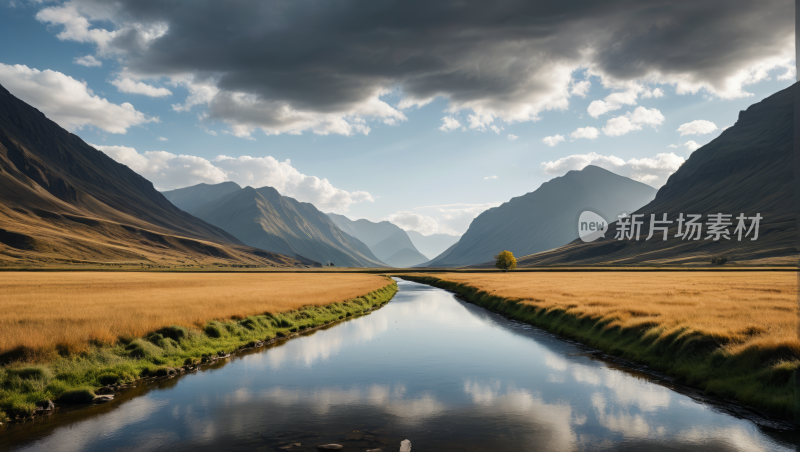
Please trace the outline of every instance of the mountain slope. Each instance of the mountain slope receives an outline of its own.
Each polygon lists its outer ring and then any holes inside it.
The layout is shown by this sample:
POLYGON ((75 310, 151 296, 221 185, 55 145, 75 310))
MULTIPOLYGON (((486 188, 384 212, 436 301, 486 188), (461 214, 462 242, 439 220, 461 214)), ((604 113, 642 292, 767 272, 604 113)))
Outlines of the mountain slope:
POLYGON ((0 263, 7 265, 45 265, 69 262, 120 262, 150 264, 186 262, 222 262, 253 265, 295 265, 297 260, 247 247, 228 233, 176 208, 145 179, 49 120, 39 111, 18 99, 0 85, 0 263))
POLYGON ((433 234, 425 236, 418 232, 413 230, 409 231, 406 231, 413 244, 420 253, 427 256, 438 256, 457 242, 460 237, 447 234, 433 234))
POLYGON ((514 198, 498 207, 488 209, 473 220, 469 228, 454 246, 427 264, 431 267, 464 266, 486 262, 500 251, 509 250, 517 256, 522 256, 564 245, 577 237, 577 219, 581 212, 590 209, 608 220, 616 218, 617 214, 624 211, 628 212, 640 207, 653 199, 656 191, 652 187, 615 174, 595 166, 588 166, 580 171, 570 171, 564 176, 555 178, 541 185, 536 191, 514 198))
POLYGON ((407 268, 427 262, 429 260, 427 257, 416 251, 408 248, 402 248, 395 253, 384 260, 385 262, 393 267, 400 268, 407 268))
POLYGON ((561 248, 525 257, 518 262, 522 266, 553 264, 586 265, 591 264, 709 264, 711 257, 726 254, 733 262, 762 263, 795 263, 797 259, 794 195, 793 149, 794 91, 799 87, 795 84, 740 112, 737 122, 709 143, 695 151, 658 192, 654 200, 635 213, 644 215, 643 231, 649 231, 650 215, 668 213, 668 219, 673 221, 668 240, 614 241, 616 224, 611 224, 606 238, 585 244, 579 240, 561 248), (679 213, 703 215, 702 222, 708 222, 707 214, 732 214, 731 234, 738 223, 735 219, 741 212, 751 217, 758 213, 762 216, 758 240, 727 240, 704 240, 707 230, 704 224, 703 239, 696 241, 681 240, 674 237, 677 232, 676 219, 679 213))
MULTIPOLYGON (((257 189, 246 187, 191 209, 193 214, 227 231, 248 245, 274 252, 291 255, 299 255, 325 264, 331 262, 340 267, 386 267, 384 263, 377 259, 365 244, 339 229, 330 218, 311 204, 299 202, 292 198, 281 196, 274 188, 264 187, 257 189)), ((195 186, 184 189, 206 190, 208 188, 195 186)))
POLYGON ((427 257, 419 252, 405 231, 392 223, 385 221, 376 223, 365 219, 351 220, 346 216, 330 213, 328 215, 339 228, 366 244, 376 257, 394 267, 406 267, 423 263, 429 261, 427 257), (401 250, 409 250, 402 253, 401 250))
POLYGON ((212 185, 203 183, 190 187, 161 192, 172 204, 184 211, 188 212, 205 203, 209 202, 236 191, 241 190, 240 186, 234 182, 230 181, 212 185))

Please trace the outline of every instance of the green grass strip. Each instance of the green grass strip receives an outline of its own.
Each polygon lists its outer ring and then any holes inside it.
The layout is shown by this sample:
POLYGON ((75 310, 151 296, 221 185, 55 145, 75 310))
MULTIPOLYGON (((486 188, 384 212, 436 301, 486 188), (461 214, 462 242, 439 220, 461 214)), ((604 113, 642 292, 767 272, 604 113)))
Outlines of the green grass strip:
POLYGON ((0 422, 27 418, 34 414, 38 402, 52 400, 59 404, 87 403, 93 401, 95 389, 112 384, 125 384, 147 377, 168 375, 171 368, 193 365, 214 355, 226 354, 252 345, 259 341, 268 341, 364 314, 389 302, 398 290, 393 279, 389 284, 362 297, 323 306, 309 306, 283 313, 268 313, 230 320, 218 320, 207 323, 202 330, 173 326, 154 331, 145 337, 117 343, 113 346, 92 347, 87 352, 72 356, 61 357, 51 362, 34 365, 16 364, 0 367, 0 422))

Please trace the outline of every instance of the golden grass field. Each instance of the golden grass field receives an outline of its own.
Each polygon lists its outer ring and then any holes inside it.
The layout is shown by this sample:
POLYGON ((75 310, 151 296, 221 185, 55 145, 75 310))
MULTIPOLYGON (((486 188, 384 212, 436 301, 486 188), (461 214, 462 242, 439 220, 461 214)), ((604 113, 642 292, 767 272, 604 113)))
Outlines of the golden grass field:
POLYGON ((800 342, 797 338, 798 319, 797 308, 797 275, 793 272, 721 272, 663 272, 641 273, 626 272, 568 273, 510 273, 506 274, 454 273, 429 274, 439 279, 468 285, 493 295, 548 309, 560 309, 579 317, 603 318, 613 320, 606 327, 661 326, 664 330, 663 334, 682 328, 709 334, 727 346, 730 352, 735 353, 745 347, 771 348, 780 345, 800 350, 800 342))
POLYGON ((268 274, 222 273, 36 272, 1 272, 0 277, 0 353, 19 347, 37 350, 53 349, 57 346, 72 351, 82 350, 92 342, 112 343, 121 337, 139 337, 164 326, 174 325, 198 327, 211 320, 293 310, 308 305, 323 305, 355 298, 385 286, 389 283, 385 277, 366 274, 308 274, 286 273, 268 274))

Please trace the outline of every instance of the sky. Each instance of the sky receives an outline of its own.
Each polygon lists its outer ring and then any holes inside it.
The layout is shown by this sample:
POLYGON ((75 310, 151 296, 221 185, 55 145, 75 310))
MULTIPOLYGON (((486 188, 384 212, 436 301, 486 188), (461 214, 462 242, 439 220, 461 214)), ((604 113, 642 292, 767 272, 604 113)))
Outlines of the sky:
POLYGON ((695 150, 735 123, 738 112, 795 82, 794 5, 792 1, 661 1, 551 2, 524 0, 472 1, 356 1, 324 2, 319 0, 194 2, 134 0, 0 1, 0 85, 88 143, 147 178, 160 190, 233 180, 243 186, 273 186, 282 194, 355 219, 386 220, 422 233, 462 234, 480 212, 537 189, 543 182, 593 164, 658 188, 695 150))

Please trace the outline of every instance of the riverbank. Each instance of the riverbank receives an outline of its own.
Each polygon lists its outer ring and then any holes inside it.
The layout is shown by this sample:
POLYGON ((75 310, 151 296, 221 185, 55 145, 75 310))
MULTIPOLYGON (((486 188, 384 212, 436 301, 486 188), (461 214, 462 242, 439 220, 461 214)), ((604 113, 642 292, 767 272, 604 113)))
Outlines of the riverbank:
MULTIPOLYGON (((242 288, 235 285, 238 281, 229 281, 229 293, 208 294, 218 298, 223 311, 203 311, 225 313, 201 321, 187 322, 185 317, 176 316, 181 322, 170 323, 138 335, 116 335, 112 340, 80 342, 73 351, 66 345, 36 348, 18 346, 4 352, 5 363, 0 369, 0 422, 27 418, 39 411, 51 409, 50 400, 57 405, 102 402, 121 385, 129 385, 142 378, 169 377, 216 360, 240 349, 258 347, 275 340, 366 313, 387 303, 397 291, 396 283, 389 278, 369 275, 352 275, 371 280, 350 280, 350 286, 335 287, 334 280, 320 279, 320 275, 310 276, 315 280, 293 281, 294 286, 281 288, 261 275, 260 288, 250 288, 251 303, 243 305, 232 295, 242 288), (296 294, 293 300, 281 300, 292 291, 296 294), (340 296, 361 289, 361 295, 340 296), (303 296, 311 291, 319 291, 316 297, 303 296)), ((170 302, 164 291, 155 287, 152 296, 155 302, 152 309, 165 307, 191 312, 201 300, 191 298, 185 288, 174 288, 184 294, 183 303, 170 302)), ((103 300, 102 309, 129 309, 122 316, 137 315, 139 307, 124 295, 130 291, 118 292, 118 304, 103 300)), ((78 330, 84 326, 82 322, 95 303, 88 302, 71 316, 61 316, 62 320, 73 322, 78 330)), ((149 316, 163 324, 169 309, 149 316)), ((196 281, 196 290, 203 290, 203 281, 196 281)), ((17 296, 17 302, 25 302, 24 297, 17 296)), ((157 325, 145 321, 139 325, 157 325)), ((3 335, 12 333, 3 328, 3 335)), ((95 322, 96 317, 88 315, 95 322)))
POLYGON ((593 274, 532 275, 511 273, 507 275, 472 275, 443 273, 437 276, 405 274, 398 277, 451 291, 484 308, 576 340, 612 355, 641 364, 672 377, 676 383, 692 386, 711 394, 734 400, 787 417, 793 416, 795 391, 793 383, 796 370, 800 367, 800 342, 796 337, 796 281, 794 275, 782 273, 669 275, 593 274))

